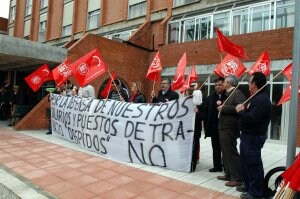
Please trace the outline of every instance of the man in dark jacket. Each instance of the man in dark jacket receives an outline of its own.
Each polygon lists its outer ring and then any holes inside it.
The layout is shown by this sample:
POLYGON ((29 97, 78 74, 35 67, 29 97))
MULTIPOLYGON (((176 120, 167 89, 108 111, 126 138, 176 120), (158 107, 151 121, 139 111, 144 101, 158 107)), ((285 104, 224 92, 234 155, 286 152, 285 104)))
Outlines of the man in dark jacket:
MULTIPOLYGON (((264 144, 267 137, 267 132, 269 123, 271 119, 271 103, 269 97, 265 91, 264 93, 264 89, 258 92, 259 89, 263 87, 266 83, 266 78, 264 74, 260 72, 255 72, 250 79, 249 84, 249 88, 250 92, 254 95, 246 105, 240 104, 236 107, 236 111, 238 112, 240 119, 241 138, 240 149, 240 159, 242 171, 242 179, 244 183, 244 189, 247 193, 242 194, 241 197, 242 199, 253 198, 263 198, 263 190, 264 172, 262 160, 261 155, 261 150, 264 144)), ((242 187, 239 187, 241 191, 242 187)))
POLYGON ((114 80, 114 81, 112 85, 112 89, 109 93, 108 95, 108 99, 112 99, 118 101, 122 101, 129 102, 130 96, 129 98, 129 94, 127 90, 128 89, 123 88, 120 80, 118 79, 114 80))
POLYGON ((155 96, 154 90, 151 95, 152 97, 152 103, 162 103, 167 102, 169 101, 178 99, 179 97, 178 93, 175 92, 171 90, 171 80, 167 78, 164 78, 161 82, 161 89, 158 94, 158 96, 155 96))
POLYGON ((209 169, 209 172, 218 172, 222 171, 222 167, 221 148, 219 139, 218 124, 219 119, 218 116, 219 111, 218 113, 217 107, 221 105, 224 101, 225 99, 224 84, 223 86, 224 80, 225 79, 221 77, 219 78, 218 78, 214 81, 215 85, 215 91, 209 96, 208 105, 208 114, 207 127, 205 137, 211 137, 211 141, 213 153, 213 168, 209 169))

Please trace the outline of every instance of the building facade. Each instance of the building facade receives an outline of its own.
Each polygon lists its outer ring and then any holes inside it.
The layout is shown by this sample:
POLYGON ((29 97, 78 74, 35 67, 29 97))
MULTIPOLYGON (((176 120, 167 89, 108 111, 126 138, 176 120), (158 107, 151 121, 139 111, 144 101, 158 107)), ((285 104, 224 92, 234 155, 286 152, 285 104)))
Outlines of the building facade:
MULTIPOLYGON (((295 0, 167 0, 163 1, 153 0, 11 0, 8 30, 8 35, 36 42, 68 49, 68 56, 73 62, 93 48, 98 48, 111 71, 115 71, 124 84, 129 86, 130 82, 139 80, 144 84, 146 96, 150 99, 150 94, 153 83, 145 78, 148 67, 157 51, 160 51, 163 68, 161 76, 170 78, 174 76, 177 64, 183 53, 187 53, 187 66, 186 74, 194 64, 201 81, 208 79, 206 90, 208 94, 213 90, 213 79, 217 76, 211 75, 214 68, 226 54, 219 54, 214 27, 217 27, 236 44, 243 46, 250 59, 243 61, 248 70, 264 50, 268 50, 271 60, 271 73, 268 77, 269 84, 268 89, 273 106, 272 111, 272 121, 268 133, 268 139, 285 142, 287 138, 287 133, 289 101, 281 106, 276 105, 289 82, 282 74, 273 79, 286 65, 292 61, 293 39, 293 29, 295 18, 295 0)), ((96 79, 92 84, 99 91, 109 76, 105 75, 96 79)), ((249 75, 241 83, 240 88, 247 94, 249 75)), ((298 147, 300 144, 300 136, 298 136, 298 147)))

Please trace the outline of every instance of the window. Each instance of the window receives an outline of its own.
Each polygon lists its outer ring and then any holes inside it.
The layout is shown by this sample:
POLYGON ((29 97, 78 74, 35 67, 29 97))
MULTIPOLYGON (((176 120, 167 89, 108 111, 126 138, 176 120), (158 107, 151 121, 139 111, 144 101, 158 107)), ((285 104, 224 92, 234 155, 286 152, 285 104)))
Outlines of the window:
POLYGON ((25 14, 26 16, 31 14, 32 6, 32 0, 26 0, 26 9, 25 14))
POLYGON ((39 32, 39 36, 38 41, 40 42, 44 42, 45 40, 46 25, 46 21, 41 21, 40 24, 39 32))
POLYGON ((270 30, 271 20, 271 5, 269 4, 265 4, 267 5, 258 6, 250 8, 251 17, 250 28, 250 32, 257 32, 261 31, 270 30))
POLYGON ((63 26, 62 36, 66 36, 71 35, 72 31, 72 25, 65 25, 67 26, 63 26))
POLYGON ((295 4, 294 0, 283 0, 285 1, 281 1, 277 2, 276 22, 276 28, 294 27, 295 9, 295 4))
POLYGON ((99 23, 100 9, 97 10, 93 11, 92 11, 88 13, 87 30, 89 30, 94 29, 99 27, 99 23))
POLYGON ((224 35, 229 35, 230 26, 229 22, 230 12, 222 12, 224 13, 215 14, 214 17, 214 27, 218 27, 220 31, 222 31, 224 35))
POLYGON ((207 39, 211 38, 211 16, 206 16, 208 17, 202 17, 198 19, 197 18, 196 25, 196 35, 195 40, 200 40, 207 39))
POLYGON ((169 44, 174 43, 179 43, 180 41, 179 42, 180 27, 179 22, 174 22, 176 23, 172 23, 168 25, 168 42, 169 44))
POLYGON ((129 5, 128 19, 136 18, 137 17, 144 16, 146 13, 146 1, 132 5, 129 5))
POLYGON ((41 0, 41 3, 40 7, 41 9, 47 7, 48 7, 48 0, 41 0))
POLYGON ((24 27, 24 37, 25 39, 29 39, 30 32, 31 20, 27 20, 26 22, 25 20, 24 27))
POLYGON ((16 10, 16 6, 12 6, 14 7, 11 7, 10 14, 10 23, 13 23, 15 19, 16 10))
POLYGON ((173 7, 175 7, 187 4, 192 3, 198 0, 174 0, 173 3, 173 7))
POLYGON ((248 18, 249 20, 248 13, 248 9, 243 9, 241 10, 237 10, 233 11, 232 22, 232 35, 244 34, 248 32, 248 18))
POLYGON ((195 19, 191 19, 193 20, 188 20, 184 22, 184 35, 183 39, 184 38, 183 42, 190 41, 194 41, 195 35, 195 19))

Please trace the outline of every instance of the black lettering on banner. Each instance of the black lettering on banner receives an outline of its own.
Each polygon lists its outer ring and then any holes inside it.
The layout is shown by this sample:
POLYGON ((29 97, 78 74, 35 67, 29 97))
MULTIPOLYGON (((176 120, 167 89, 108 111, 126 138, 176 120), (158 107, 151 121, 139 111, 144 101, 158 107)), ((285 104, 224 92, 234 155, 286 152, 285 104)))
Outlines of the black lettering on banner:
POLYGON ((163 124, 162 133, 162 139, 163 143, 165 141, 165 137, 169 137, 170 140, 173 141, 173 138, 168 134, 172 132, 173 128, 173 127, 172 123, 165 123, 163 124), (169 130, 165 130, 167 129, 168 126, 169 128, 169 130))
POLYGON ((63 99, 59 105, 60 108, 65 108, 67 104, 68 100, 68 97, 67 97, 63 98, 63 99))
POLYGON ((104 126, 104 132, 107 134, 109 134, 110 130, 110 118, 106 119, 104 126))
POLYGON ((77 124, 76 127, 79 127, 80 125, 81 120, 82 122, 83 115, 82 114, 78 114, 77 120, 77 124))
POLYGON ((126 115, 125 116, 126 112, 133 112, 133 110, 128 108, 130 107, 129 106, 132 104, 128 103, 126 106, 126 107, 122 115, 123 118, 128 118, 130 117, 126 115))
POLYGON ((64 136, 64 134, 62 126, 58 123, 56 121, 52 120, 51 124, 52 128, 52 130, 62 136, 64 136))
POLYGON ((143 125, 143 126, 147 123, 141 122, 137 122, 135 128, 135 139, 138 140, 143 141, 146 139, 138 137, 138 133, 141 132, 139 133, 144 133, 144 131, 140 129, 139 130, 139 126, 143 125))
POLYGON ((154 118, 154 121, 156 121, 158 115, 160 115, 161 120, 165 119, 164 118, 162 114, 160 113, 163 113, 168 107, 168 103, 162 103, 159 108, 159 109, 156 114, 154 118))
POLYGON ((140 114, 132 116, 132 118, 138 118, 143 114, 143 110, 140 108, 143 106, 149 106, 146 104, 141 104, 137 106, 137 111, 138 109, 139 113, 140 114))
POLYGON ((102 137, 100 140, 100 145, 102 146, 103 150, 99 151, 103 154, 107 154, 107 152, 106 147, 105 147, 103 142, 105 142, 105 138, 102 137))
POLYGON ((174 102, 171 106, 168 111, 168 114, 167 115, 169 119, 171 119, 175 118, 176 114, 177 115, 179 108, 179 101, 178 100, 174 100, 174 102), (175 104, 176 106, 175 107, 175 111, 173 115, 170 114, 173 112, 173 108, 175 104))
POLYGON ((102 116, 99 115, 96 115, 95 120, 94 118, 95 124, 95 125, 93 129, 91 130, 97 130, 99 125, 98 124, 98 118, 102 116))
POLYGON ((149 151, 149 154, 148 154, 150 162, 152 166, 157 166, 166 167, 166 160, 164 151, 162 147, 158 145, 154 145, 154 147, 153 145, 149 151), (158 149, 161 153, 161 157, 163 158, 163 165, 153 163, 152 158, 152 153, 154 149, 158 149))
POLYGON ((100 145, 99 140, 97 135, 96 135, 94 136, 93 137, 93 144, 94 148, 98 151, 100 150, 100 145))
POLYGON ((149 124, 149 126, 153 126, 154 128, 153 127, 152 138, 152 143, 156 142, 155 141, 156 127, 162 126, 162 124, 149 124))
POLYGON ((88 148, 92 148, 92 142, 91 135, 90 134, 86 134, 86 140, 87 146, 88 148))
POLYGON ((127 138, 131 136, 133 134, 134 130, 134 123, 131 121, 127 121, 126 123, 124 137, 127 138), (129 134, 127 133, 129 130, 129 134), (130 130, 127 129, 131 128, 130 129, 130 130))
POLYGON ((114 132, 113 131, 110 135, 112 136, 116 136, 117 134, 117 128, 115 127, 115 123, 116 123, 120 120, 116 119, 112 121, 111 124, 112 127, 114 132))
POLYGON ((187 106, 186 106, 185 102, 186 104, 187 100, 192 99, 190 97, 186 97, 182 103, 181 106, 184 110, 185 108, 185 112, 184 112, 180 115, 177 116, 177 118, 180 118, 185 116, 185 114, 186 116, 189 111, 189 107, 187 106))
POLYGON ((78 143, 80 143, 82 141, 83 146, 85 147, 84 136, 83 137, 83 132, 79 131, 78 132, 78 143))
POLYGON ((145 120, 147 120, 149 116, 151 111, 153 110, 155 106, 158 106, 154 104, 153 104, 149 110, 146 116, 145 120))
POLYGON ((105 101, 103 100, 100 101, 104 101, 103 106, 101 108, 100 114, 101 112, 103 115, 104 111, 105 107, 106 107, 106 103, 108 100, 105 101))
POLYGON ((99 112, 101 108, 104 104, 104 100, 98 100, 98 102, 96 106, 95 107, 94 111, 92 112, 96 113, 99 112))
POLYGON ((85 127, 89 130, 90 130, 94 129, 90 126, 93 125, 95 123, 94 120, 91 119, 94 118, 94 115, 88 115, 87 122, 87 126, 85 127))
POLYGON ((185 137, 183 127, 183 122, 181 121, 179 121, 179 125, 177 131, 176 137, 175 140, 176 140, 179 138, 177 137, 181 135, 182 136, 182 140, 185 140, 185 137))
POLYGON ((110 113, 111 117, 113 115, 115 110, 121 103, 121 101, 114 101, 112 105, 111 106, 111 107, 108 112, 108 116, 110 113))
POLYGON ((131 149, 134 152, 135 156, 141 163, 146 164, 145 158, 144 155, 143 143, 140 143, 140 149, 141 153, 139 157, 139 153, 138 155, 137 152, 134 147, 130 140, 128 140, 128 152, 131 164, 133 162, 132 158, 131 149))
POLYGON ((125 106, 127 106, 127 103, 126 102, 122 102, 120 105, 120 106, 117 107, 115 114, 115 116, 119 116, 122 112, 125 106))

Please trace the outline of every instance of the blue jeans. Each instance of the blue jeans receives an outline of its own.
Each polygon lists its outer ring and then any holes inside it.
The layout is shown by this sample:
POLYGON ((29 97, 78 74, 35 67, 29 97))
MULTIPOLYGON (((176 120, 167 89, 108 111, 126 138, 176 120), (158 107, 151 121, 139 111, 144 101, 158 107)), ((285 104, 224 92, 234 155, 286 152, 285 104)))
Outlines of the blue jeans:
POLYGON ((254 197, 262 197, 264 192, 263 188, 264 174, 263 164, 261 156, 261 150, 264 144, 266 139, 266 135, 262 135, 248 134, 242 133, 240 139, 241 139, 240 148, 240 158, 242 178, 244 183, 248 190, 247 193, 254 197))

